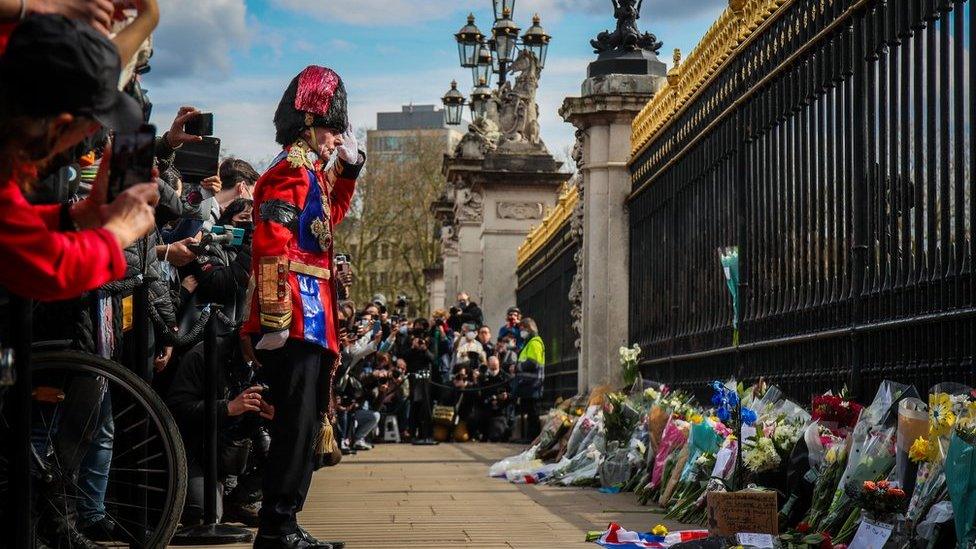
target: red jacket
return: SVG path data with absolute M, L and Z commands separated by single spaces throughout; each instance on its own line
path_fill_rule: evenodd
M 4 263 L 0 271 L 0 285 L 13 293 L 23 297 L 49 301 L 70 299 L 125 275 L 126 263 L 122 250 L 114 235 L 102 228 L 72 232 L 59 232 L 61 221 L 61 205 L 32 205 L 27 202 L 15 180 L 0 182 L 0 257 Z
M 290 338 L 304 340 L 338 353 L 338 340 L 336 326 L 336 303 L 332 257 L 332 231 L 348 212 L 355 189 L 356 180 L 365 160 L 354 166 L 339 159 L 328 172 L 323 172 L 321 160 L 311 160 L 308 147 L 300 142 L 284 150 L 257 182 L 253 194 L 255 221 L 252 248 L 252 286 L 248 316 L 242 329 L 242 334 L 257 334 L 289 329 Z

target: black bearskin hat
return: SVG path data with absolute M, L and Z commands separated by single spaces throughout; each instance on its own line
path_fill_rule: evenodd
M 330 69 L 314 65 L 306 68 L 290 82 L 282 97 L 275 114 L 276 141 L 283 146 L 287 146 L 299 139 L 303 130 L 309 127 L 322 127 L 331 129 L 341 133 L 348 127 L 347 96 L 343 83 L 339 75 Z

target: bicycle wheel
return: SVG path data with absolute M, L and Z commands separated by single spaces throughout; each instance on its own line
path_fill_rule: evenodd
M 182 513 L 187 486 L 185 451 L 176 424 L 164 403 L 148 384 L 123 366 L 96 356 L 76 351 L 35 352 L 32 359 L 32 386 L 34 397 L 32 418 L 36 473 L 45 479 L 64 478 L 64 490 L 56 494 L 63 499 L 72 499 L 78 508 L 97 506 L 98 492 L 104 493 L 105 515 L 116 523 L 123 538 L 139 541 L 133 544 L 151 548 L 164 547 L 173 535 Z M 107 484 L 104 490 L 94 489 L 99 480 L 91 471 L 91 452 L 96 451 L 93 436 L 102 452 L 98 457 L 111 456 Z M 72 438 L 72 430 L 83 432 L 75 452 L 64 450 L 64 440 Z M 5 463 L 0 463 L 0 498 L 5 497 L 8 470 Z M 63 469 L 78 469 L 70 463 L 83 466 L 82 473 L 61 475 Z M 45 505 L 42 495 L 36 505 Z M 34 491 L 44 493 L 43 487 Z

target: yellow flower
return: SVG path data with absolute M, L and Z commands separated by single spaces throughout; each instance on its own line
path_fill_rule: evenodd
M 703 419 L 702 415 L 697 413 L 693 413 L 689 418 L 689 421 L 693 424 L 697 424 L 695 425 L 702 423 Z
M 928 460 L 931 449 L 929 441 L 922 437 L 918 437 L 913 443 L 909 450 L 909 456 L 912 461 L 917 463 Z
M 930 410 L 929 414 L 930 426 L 930 434 L 939 437 L 949 435 L 956 421 L 956 415 L 952 409 L 952 401 L 948 394 L 944 393 L 939 393 L 934 395 L 930 395 Z
M 827 464 L 832 464 L 836 462 L 838 457 L 838 451 L 836 446 L 832 446 L 827 452 L 825 456 L 825 460 Z
M 662 524 L 658 524 L 652 529 L 651 533 L 656 536 L 667 536 L 669 530 Z
M 965 408 L 962 415 L 957 418 L 957 426 L 961 428 L 969 428 L 976 427 L 976 401 L 969 401 L 965 404 Z

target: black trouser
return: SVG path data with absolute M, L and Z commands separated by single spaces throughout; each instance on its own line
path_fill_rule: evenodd
M 285 347 L 272 351 L 258 351 L 257 355 L 271 393 L 271 402 L 275 408 L 275 415 L 271 425 L 271 442 L 262 484 L 263 500 L 260 515 L 259 534 L 272 536 L 292 534 L 297 531 L 296 515 L 302 510 L 308 491 L 314 469 L 313 459 L 315 438 L 320 429 L 320 413 L 327 408 L 328 388 L 329 379 L 324 349 L 315 345 L 290 338 Z
M 541 425 L 539 407 L 539 399 L 536 397 L 519 397 L 518 401 L 517 412 L 521 416 L 526 416 L 525 432 L 523 434 L 523 439 L 530 440 L 534 440 L 541 432 Z
M 427 439 L 432 438 L 433 427 L 432 423 L 430 398 L 429 379 L 415 376 L 411 378 L 411 396 L 410 421 L 414 437 L 420 439 Z

